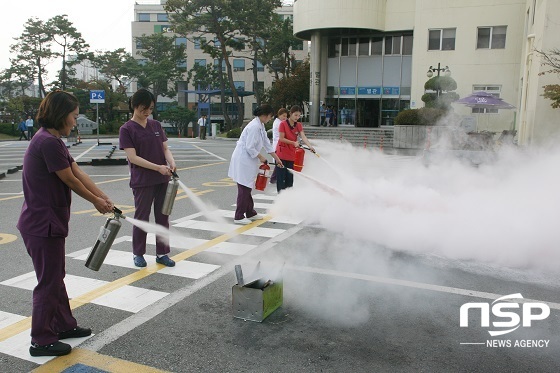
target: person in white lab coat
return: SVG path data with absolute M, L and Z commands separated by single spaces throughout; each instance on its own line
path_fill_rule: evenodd
M 260 163 L 264 163 L 268 160 L 259 152 L 264 148 L 276 161 L 278 167 L 283 167 L 282 161 L 278 158 L 268 139 L 264 124 L 271 120 L 274 110 L 268 103 L 256 108 L 254 112 L 255 118 L 244 128 L 233 152 L 229 167 L 228 176 L 236 182 L 238 187 L 237 205 L 234 218 L 234 223 L 246 225 L 256 220 L 264 218 L 254 210 L 254 203 L 252 198 L 251 191 L 254 186 Z

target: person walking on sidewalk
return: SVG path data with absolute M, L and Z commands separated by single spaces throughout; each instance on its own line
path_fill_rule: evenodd
M 18 127 L 19 132 L 20 130 L 20 134 L 19 141 L 21 141 L 22 137 L 23 137 L 27 142 L 28 138 L 26 135 L 27 128 L 26 121 L 24 118 L 19 124 Z
M 133 113 L 133 117 L 120 128 L 119 137 L 119 147 L 127 154 L 130 172 L 130 186 L 133 192 L 135 208 L 134 218 L 143 221 L 149 221 L 150 211 L 153 203 L 155 222 L 167 228 L 169 227 L 169 216 L 163 214 L 162 209 L 169 180 L 172 172 L 176 170 L 174 158 L 167 144 L 168 140 L 160 123 L 150 118 L 155 105 L 155 96 L 149 91 L 141 87 L 129 100 L 129 108 Z M 133 250 L 133 261 L 136 267 L 146 267 L 147 263 L 145 259 L 147 233 L 134 225 L 132 242 Z M 175 266 L 175 262 L 169 258 L 170 248 L 168 240 L 156 235 L 156 262 L 169 267 Z
M 91 329 L 79 327 L 72 313 L 66 288 L 64 283 L 65 271 L 65 242 L 69 229 L 71 198 L 71 191 L 92 203 L 101 214 L 113 211 L 113 203 L 80 168 L 70 154 L 60 136 L 67 136 L 75 125 L 79 111 L 77 98 L 69 93 L 58 90 L 48 94 L 41 103 L 38 111 L 37 120 L 41 127 L 31 141 L 24 156 L 22 178 L 24 201 L 17 225 L 28 253 L 32 260 L 37 279 L 37 284 L 33 291 L 33 303 L 31 323 L 31 345 L 29 352 L 31 356 L 59 356 L 71 353 L 71 345 L 59 341 L 64 339 L 91 336 Z
M 302 111 L 298 105 L 295 105 L 290 108 L 288 119 L 284 121 L 280 124 L 279 131 L 280 136 L 277 148 L 277 154 L 285 167 L 277 171 L 277 179 L 276 183 L 278 193 L 282 190 L 293 186 L 293 175 L 287 168 L 293 169 L 295 157 L 296 148 L 300 147 L 298 140 L 299 136 L 312 152 L 315 152 L 304 133 L 302 123 L 297 121 L 300 119 Z
M 271 119 L 274 112 L 273 108 L 267 103 L 256 108 L 253 113 L 255 117 L 243 130 L 233 152 L 230 163 L 228 172 L 228 176 L 236 182 L 238 189 L 236 209 L 234 217 L 234 223 L 245 225 L 264 217 L 257 213 L 254 208 L 254 204 L 251 193 L 258 172 L 259 164 L 267 161 L 265 157 L 259 153 L 263 148 L 275 159 L 278 167 L 283 167 L 282 162 L 275 153 L 269 140 L 264 125 Z
M 207 117 L 206 115 L 202 115 L 200 119 L 198 121 L 199 130 L 200 134 L 199 138 L 202 140 L 204 140 L 206 139 L 207 127 Z
M 26 121 L 27 134 L 28 140 L 32 140 L 30 139 L 34 136 L 33 135 L 34 122 L 31 116 L 28 116 L 27 120 Z

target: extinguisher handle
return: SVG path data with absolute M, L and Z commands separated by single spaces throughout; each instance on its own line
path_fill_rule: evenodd
M 173 177 L 178 179 L 179 177 L 177 173 L 175 171 L 171 171 Z

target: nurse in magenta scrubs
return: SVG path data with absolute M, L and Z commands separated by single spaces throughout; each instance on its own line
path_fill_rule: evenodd
M 160 122 L 149 118 L 155 106 L 155 96 L 146 89 L 140 89 L 130 98 L 129 107 L 134 116 L 120 128 L 119 142 L 120 148 L 126 152 L 130 168 L 130 186 L 133 191 L 135 207 L 136 208 L 134 218 L 143 221 L 149 221 L 150 212 L 153 203 L 156 223 L 165 227 L 169 227 L 169 216 L 162 214 L 162 208 L 171 172 L 176 170 L 175 162 L 171 152 L 167 145 L 167 138 Z M 146 252 L 146 232 L 139 228 L 133 226 L 133 262 L 138 267 L 145 267 L 147 264 L 143 256 Z M 172 268 L 176 263 L 167 255 L 170 251 L 169 242 L 156 236 L 156 262 Z
M 37 122 L 41 127 L 33 137 L 24 156 L 22 180 L 24 196 L 24 202 L 17 226 L 21 233 L 24 243 L 33 263 L 38 283 L 33 292 L 33 303 L 31 327 L 31 346 L 29 351 L 32 356 L 56 356 L 65 355 L 71 352 L 71 345 L 59 341 L 68 338 L 84 337 L 91 335 L 91 329 L 78 327 L 76 320 L 73 316 L 64 282 L 65 272 L 65 237 L 67 237 L 70 217 L 71 190 L 94 205 L 100 213 L 112 212 L 113 204 L 110 200 L 79 167 L 70 154 L 60 136 L 67 136 L 75 125 L 79 111 L 78 101 L 72 94 L 62 91 L 55 91 L 48 94 L 41 103 L 37 115 Z

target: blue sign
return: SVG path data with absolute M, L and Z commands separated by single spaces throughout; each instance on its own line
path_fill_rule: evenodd
M 90 103 L 105 103 L 105 91 L 103 90 L 90 90 Z
M 381 93 L 381 87 L 358 87 L 358 94 L 361 95 L 380 95 Z
M 400 91 L 400 87 L 383 87 L 383 94 L 386 95 L 399 95 Z
M 356 88 L 354 87 L 340 87 L 340 95 L 355 95 L 356 91 Z

